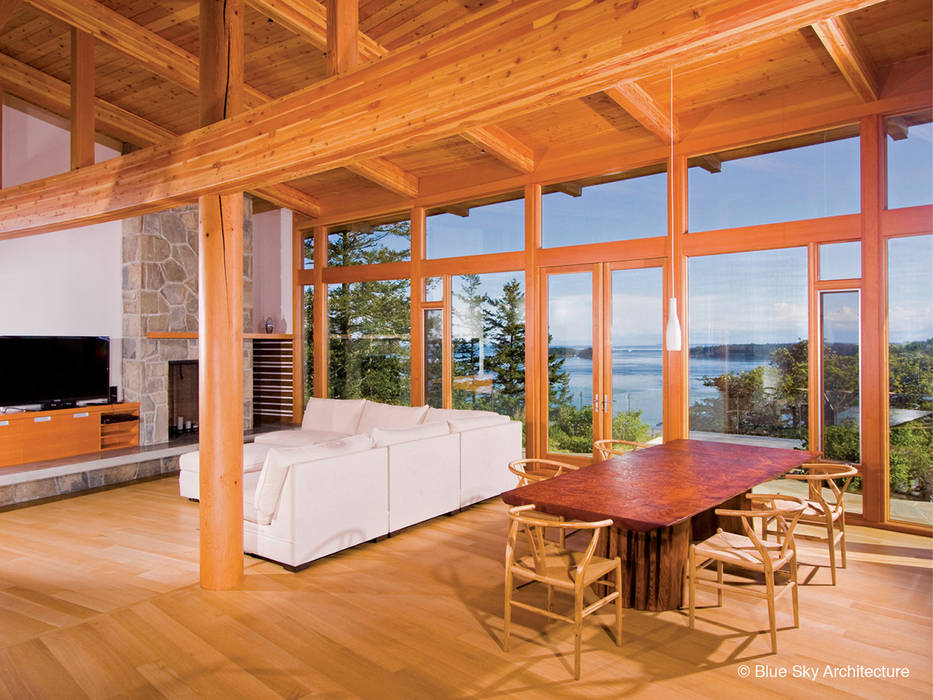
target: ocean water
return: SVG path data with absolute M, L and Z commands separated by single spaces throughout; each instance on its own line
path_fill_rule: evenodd
M 658 346 L 613 347 L 612 363 L 613 385 L 613 412 L 642 409 L 642 420 L 654 427 L 661 425 L 663 411 L 662 378 L 662 348 Z M 726 360 L 715 358 L 689 358 L 689 403 L 718 395 L 716 388 L 702 386 L 703 376 L 717 376 L 730 371 L 738 373 L 761 365 L 761 360 Z M 593 395 L 593 371 L 592 360 L 578 357 L 565 357 L 564 367 L 570 377 L 569 385 L 574 404 L 579 407 L 592 405 Z

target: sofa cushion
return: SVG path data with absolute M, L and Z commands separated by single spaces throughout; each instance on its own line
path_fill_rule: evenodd
M 254 505 L 258 513 L 258 523 L 269 524 L 274 516 L 282 489 L 288 472 L 293 465 L 321 460 L 331 457 L 363 451 L 372 448 L 372 438 L 368 435 L 354 435 L 342 439 L 311 446 L 292 448 L 271 448 L 266 457 L 256 488 Z
M 307 429 L 297 429 L 276 431 L 256 435 L 255 442 L 268 446 L 291 447 L 302 447 L 337 440 L 350 435 L 345 433 L 327 430 Z
M 383 447 L 395 444 L 434 437 L 451 433 L 448 424 L 444 423 L 421 424 L 413 427 L 400 429 L 374 428 L 371 433 L 375 447 Z
M 260 471 L 270 447 L 271 446 L 252 443 L 248 443 L 243 446 L 243 455 L 244 473 Z M 182 471 L 199 472 L 199 451 L 193 451 L 181 455 L 179 459 L 179 469 Z
M 351 400 L 317 398 L 311 397 L 307 403 L 302 423 L 302 429 L 311 429 L 323 431 L 331 431 L 348 435 L 364 432 L 358 429 L 361 414 L 367 401 L 365 399 Z
M 491 411 L 487 411 L 460 409 L 441 409 L 430 407 L 424 419 L 423 423 L 430 423 L 454 421 L 473 419 L 500 416 L 500 414 Z
M 475 417 L 467 419 L 453 420 L 448 421 L 450 432 L 457 433 L 469 430 L 503 424 L 509 423 L 510 420 L 508 416 L 497 414 L 490 416 Z
M 421 423 L 428 409 L 427 406 L 412 407 L 408 406 L 397 406 L 381 403 L 367 401 L 362 413 L 357 430 L 358 434 L 369 433 L 375 428 L 399 429 L 412 427 Z

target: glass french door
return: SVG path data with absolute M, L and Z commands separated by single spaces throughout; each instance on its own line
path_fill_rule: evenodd
M 546 427 L 538 453 L 578 463 L 590 463 L 595 439 L 612 438 L 644 442 L 660 439 L 662 422 L 662 268 L 658 262 L 635 261 L 623 263 L 603 263 L 545 269 L 542 273 L 543 331 L 540 374 L 546 387 L 542 425 Z

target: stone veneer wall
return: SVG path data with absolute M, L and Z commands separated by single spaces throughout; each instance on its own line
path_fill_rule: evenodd
M 147 445 L 168 441 L 168 360 L 198 360 L 198 341 L 191 339 L 151 339 L 146 336 L 151 332 L 196 332 L 198 328 L 198 208 L 196 204 L 123 220 L 123 291 L 122 400 L 140 402 L 140 444 Z M 252 245 L 251 198 L 244 197 L 244 272 L 244 330 L 252 328 Z M 252 429 L 252 349 L 250 341 L 244 347 L 244 429 Z

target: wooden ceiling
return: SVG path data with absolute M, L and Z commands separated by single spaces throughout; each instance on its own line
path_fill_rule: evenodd
M 331 223 L 337 216 L 402 209 L 420 197 L 443 199 L 443 192 L 490 191 L 518 176 L 559 171 L 552 165 L 573 159 L 645 165 L 644 158 L 662 158 L 671 132 L 670 74 L 666 71 L 640 75 L 637 81 L 521 113 L 497 123 L 405 147 L 343 167 L 291 180 L 276 192 L 255 188 L 260 195 Z M 72 25 L 95 35 L 95 85 L 98 132 L 127 143 L 130 149 L 149 146 L 197 128 L 198 0 L 0 0 L 0 89 L 67 118 Z M 886 97 L 906 84 L 929 84 L 932 28 L 930 0 L 887 0 L 813 26 L 775 35 L 763 41 L 677 65 L 673 75 L 675 137 L 701 143 L 709 134 L 750 133 L 748 125 L 857 105 Z M 325 5 L 311 0 L 247 0 L 245 19 L 247 106 L 255 107 L 326 79 L 326 31 L 322 32 Z M 360 53 L 363 60 L 372 60 L 435 34 L 451 32 L 469 18 L 497 4 L 491 0 L 359 0 Z

